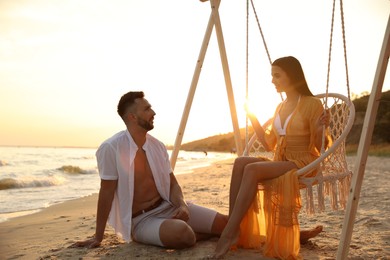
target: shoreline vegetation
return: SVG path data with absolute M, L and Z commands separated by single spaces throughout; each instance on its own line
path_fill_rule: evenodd
M 369 156 L 386 157 L 390 157 L 390 143 L 385 143 L 387 144 L 382 144 L 370 145 L 368 153 Z M 346 145 L 346 154 L 352 156 L 356 155 L 357 153 L 358 148 L 358 144 L 352 144 L 350 145 Z

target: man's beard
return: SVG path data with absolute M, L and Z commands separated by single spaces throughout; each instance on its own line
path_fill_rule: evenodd
M 145 120 L 138 118 L 137 117 L 137 122 L 139 126 L 148 131 L 152 130 L 154 127 L 155 126 L 151 123 Z

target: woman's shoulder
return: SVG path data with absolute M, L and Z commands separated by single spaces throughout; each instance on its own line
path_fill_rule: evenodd
M 318 98 L 314 96 L 305 96 L 300 100 L 304 102 L 302 102 L 302 109 L 311 113 L 316 111 L 320 111 L 323 110 L 323 106 L 322 101 Z

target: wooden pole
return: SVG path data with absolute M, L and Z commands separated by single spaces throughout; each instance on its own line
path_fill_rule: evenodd
M 227 56 L 224 41 L 220 19 L 218 9 L 219 3 L 220 5 L 220 0 L 211 0 L 210 2 L 212 10 L 212 13 L 214 20 L 215 29 L 217 37 L 220 54 L 223 70 L 228 98 L 231 117 L 233 126 L 235 141 L 237 152 L 237 154 L 241 156 L 243 153 L 240 130 L 238 124 L 236 108 L 231 79 Z
M 234 97 L 230 74 L 224 42 L 218 9 L 220 4 L 220 0 L 210 1 L 212 10 L 206 30 L 196 65 L 190 88 L 180 124 L 171 156 L 170 160 L 172 169 L 174 169 L 182 141 L 185 129 L 188 119 L 194 96 L 203 64 L 214 25 L 215 27 L 223 69 L 231 116 L 232 120 L 237 153 L 241 155 L 243 151 L 242 147 L 239 127 L 238 122 Z
M 214 24 L 213 14 L 210 14 L 208 23 L 198 58 L 195 68 L 194 74 L 191 83 L 185 106 L 182 117 L 177 134 L 173 150 L 171 156 L 170 161 L 172 169 L 174 170 L 178 155 L 181 145 L 185 129 L 194 97 L 195 92 L 198 82 L 201 71 L 208 46 L 211 36 Z M 220 3 L 214 8 L 218 9 Z
M 336 259 L 341 260 L 347 259 L 350 244 L 359 200 L 360 193 L 366 165 L 369 147 L 373 132 L 382 89 L 388 63 L 390 51 L 390 17 L 389 15 L 387 26 L 381 51 L 373 84 L 368 103 L 357 154 L 357 160 L 358 164 L 356 164 L 352 178 L 351 186 L 346 211 L 346 217 L 345 217 Z

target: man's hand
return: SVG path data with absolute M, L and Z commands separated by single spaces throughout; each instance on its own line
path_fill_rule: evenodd
M 69 248 L 85 247 L 86 248 L 95 248 L 100 246 L 101 242 L 102 241 L 98 241 L 96 238 L 92 238 L 84 241 L 79 241 L 69 246 Z
M 187 205 L 183 205 L 178 208 L 177 209 L 172 218 L 176 219 L 180 219 L 186 222 L 189 220 L 189 210 Z

